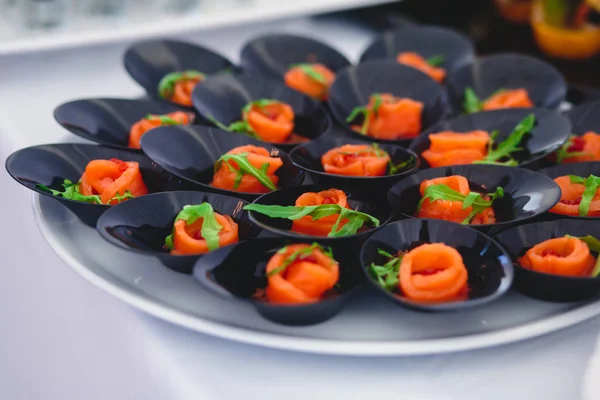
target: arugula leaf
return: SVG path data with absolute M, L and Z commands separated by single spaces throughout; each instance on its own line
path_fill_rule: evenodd
M 381 249 L 377 249 L 377 253 L 389 259 L 390 260 L 383 265 L 378 265 L 372 262 L 368 269 L 371 276 L 377 279 L 379 285 L 388 291 L 392 291 L 398 286 L 399 280 L 399 271 L 403 254 L 400 254 L 395 256 L 388 253 Z
M 428 199 L 432 202 L 439 200 L 446 201 L 457 201 L 462 203 L 462 210 L 469 208 L 467 207 L 472 207 L 471 213 L 460 224 L 469 224 L 475 216 L 491 206 L 495 200 L 504 197 L 504 191 L 502 187 L 497 187 L 494 193 L 487 194 L 490 198 L 489 200 L 485 200 L 481 193 L 471 192 L 466 195 L 454 190 L 445 184 L 438 184 L 436 185 L 432 185 L 425 188 L 423 196 L 417 206 L 417 212 L 420 210 L 425 200 Z
M 274 218 L 281 218 L 294 221 L 306 216 L 309 216 L 316 220 L 333 215 L 339 215 L 328 236 L 329 237 L 341 237 L 355 234 L 366 222 L 376 227 L 380 225 L 380 221 L 376 218 L 368 214 L 349 209 L 336 204 L 331 204 L 311 206 L 289 206 L 269 205 L 251 204 L 244 207 L 245 210 L 252 211 Z M 339 225 L 344 218 L 349 220 L 343 227 L 338 230 Z
M 229 168 L 229 169 L 239 174 L 236 177 L 236 183 L 238 187 L 241 182 L 241 176 L 245 174 L 253 176 L 264 186 L 272 191 L 278 190 L 276 186 L 267 176 L 265 168 L 258 169 L 251 164 L 248 159 L 249 153 L 241 153 L 239 154 L 224 154 L 218 159 L 215 165 L 217 169 L 223 161 Z M 229 164 L 230 159 L 238 164 L 238 170 Z M 235 183 L 233 188 L 236 188 Z
M 571 183 L 583 184 L 585 188 L 582 197 L 581 201 L 579 205 L 579 216 L 587 216 L 589 212 L 589 209 L 597 191 L 600 186 L 600 177 L 594 175 L 590 175 L 585 179 L 581 177 L 573 175 L 569 175 Z
M 482 111 L 483 107 L 483 102 L 479 98 L 471 87 L 467 87 L 464 92 L 464 99 L 463 108 L 467 114 L 476 113 Z
M 518 165 L 518 161 L 512 157 L 512 153 L 522 150 L 521 143 L 526 135 L 531 132 L 535 124 L 536 119 L 534 114 L 530 114 L 525 118 L 514 128 L 512 133 L 504 140 L 497 145 L 495 149 L 493 149 L 494 141 L 498 134 L 494 132 L 488 145 L 489 150 L 487 156 L 482 160 L 475 161 L 474 164 L 498 164 L 512 166 Z M 509 159 L 506 161 L 500 161 L 505 158 Z
M 50 192 L 52 195 L 61 197 L 72 200 L 97 204 L 104 204 L 99 195 L 84 195 L 80 193 L 79 182 L 75 184 L 70 179 L 64 179 L 63 184 L 64 191 L 62 191 L 51 189 L 44 185 L 40 184 L 36 184 L 36 188 Z M 122 195 L 117 192 L 115 196 L 109 200 L 106 204 L 110 204 L 112 201 L 116 200 L 120 202 L 126 199 L 135 198 L 128 190 Z
M 364 135 L 368 134 L 369 118 L 369 112 L 372 111 L 374 116 L 378 116 L 378 112 L 383 100 L 380 94 L 376 93 L 371 95 L 375 98 L 372 110 L 370 110 L 369 106 L 358 106 L 353 109 L 350 114 L 346 119 L 346 123 L 350 123 L 360 116 L 362 115 L 363 119 L 363 123 L 359 132 Z
M 444 64 L 445 62 L 445 56 L 442 54 L 440 54 L 427 59 L 427 63 L 431 66 L 434 67 L 438 67 Z
M 296 64 L 292 65 L 292 68 L 297 68 L 301 69 L 304 73 L 312 79 L 326 86 L 327 82 L 327 81 L 325 77 L 320 73 L 316 71 L 313 64 L 307 63 L 303 63 L 299 64 Z
M 599 256 L 597 258 L 596 263 L 592 271 L 591 276 L 595 278 L 600 275 L 600 244 L 600 240 L 590 235 L 582 237 L 577 237 L 569 235 L 565 235 L 565 237 L 577 238 L 585 243 L 588 247 L 590 251 L 594 252 L 599 253 Z
M 201 80 L 205 79 L 206 75 L 198 71 L 192 70 L 189 70 L 181 72 L 173 72 L 166 75 L 160 80 L 158 87 L 158 93 L 160 97 L 168 99 L 173 96 L 174 90 L 176 83 L 182 80 L 200 79 Z
M 197 221 L 199 218 L 203 218 L 202 227 L 200 233 L 201 237 L 206 241 L 209 251 L 215 250 L 220 247 L 219 242 L 219 233 L 223 228 L 216 219 L 214 211 L 212 207 L 209 203 L 204 202 L 198 205 L 186 205 L 178 214 L 175 219 L 174 223 L 180 220 L 184 220 L 186 225 L 190 225 Z M 173 239 L 173 233 L 165 238 L 165 248 L 171 250 L 174 248 Z
M 334 261 L 332 249 L 329 247 L 326 249 L 314 241 L 310 247 L 297 250 L 284 259 L 283 264 L 268 273 L 267 272 L 267 277 L 273 276 L 283 272 L 291 265 L 299 259 L 305 258 L 302 256 L 310 255 L 314 249 L 319 249 L 326 255 Z M 287 246 L 286 246 L 276 252 L 280 254 L 287 252 Z

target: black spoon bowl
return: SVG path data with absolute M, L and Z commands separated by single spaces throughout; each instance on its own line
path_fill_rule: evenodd
M 360 230 L 354 235 L 342 237 L 321 237 L 302 234 L 291 231 L 292 221 L 281 218 L 272 218 L 254 211 L 250 211 L 250 219 L 263 229 L 278 236 L 311 241 L 318 241 L 327 244 L 341 242 L 346 244 L 347 251 L 358 256 L 358 251 L 366 239 L 378 229 L 386 224 L 391 219 L 391 212 L 389 207 L 381 197 L 364 191 L 352 192 L 345 190 L 350 208 L 371 215 L 380 221 L 379 227 L 371 227 L 365 230 Z M 304 186 L 290 187 L 263 195 L 254 201 L 252 204 L 267 205 L 294 206 L 297 198 L 308 192 L 318 192 L 336 187 L 320 185 L 308 185 Z
M 272 303 L 256 297 L 257 290 L 262 292 L 268 284 L 265 274 L 266 264 L 276 251 L 289 244 L 300 243 L 311 244 L 316 241 L 280 237 L 248 241 L 214 251 L 199 259 L 194 268 L 194 276 L 199 283 L 216 294 L 232 300 L 245 301 L 250 302 L 261 316 L 273 322 L 286 325 L 297 326 L 313 325 L 327 321 L 336 315 L 345 303 L 361 286 L 364 280 L 357 257 L 348 254 L 343 242 L 328 243 L 316 242 L 332 248 L 334 257 L 339 264 L 340 276 L 333 294 L 317 302 L 299 305 Z
M 161 192 L 173 190 L 187 190 L 193 188 L 193 186 L 169 173 L 161 168 L 146 156 L 138 152 L 88 144 L 51 144 L 30 147 L 19 150 L 10 155 L 6 161 L 6 168 L 9 174 L 18 182 L 29 189 L 46 196 L 52 197 L 69 209 L 85 224 L 94 227 L 100 215 L 112 207 L 108 205 L 82 202 L 55 196 L 37 186 L 41 184 L 55 190 L 63 190 L 62 185 L 65 178 L 77 183 L 89 162 L 94 160 L 115 158 L 125 161 L 134 161 L 139 163 L 143 180 L 148 189 L 149 193 Z
M 451 29 L 433 26 L 419 25 L 410 25 L 401 30 L 387 31 L 370 44 L 360 57 L 361 63 L 372 60 L 385 59 L 395 61 L 399 53 L 406 52 L 415 52 L 427 59 L 438 56 L 444 56 L 444 61 L 440 66 L 446 70 L 449 75 L 473 62 L 475 58 L 475 50 L 472 41 L 467 37 Z
M 544 301 L 559 302 L 568 302 L 581 301 L 596 296 L 600 293 L 600 277 L 585 277 L 565 276 L 540 272 L 521 267 L 517 259 L 522 256 L 532 247 L 544 241 L 568 235 L 579 237 L 590 235 L 596 238 L 600 238 L 600 223 L 592 221 L 560 220 L 539 222 L 518 226 L 507 230 L 494 237 L 507 251 L 514 262 L 515 276 L 514 288 L 527 295 Z
M 508 227 L 543 214 L 556 204 L 560 198 L 560 188 L 553 180 L 537 172 L 525 169 L 510 167 L 487 165 L 462 165 L 422 170 L 403 179 L 391 188 L 388 194 L 388 200 L 396 217 L 403 218 L 416 218 L 418 204 L 422 196 L 419 191 L 421 182 L 436 178 L 457 175 L 465 177 L 469 182 L 471 191 L 482 193 L 494 192 L 498 186 L 504 188 L 504 197 L 496 200 L 493 205 L 497 223 L 491 224 L 472 225 L 472 227 L 485 233 L 492 234 Z
M 168 103 L 149 100 L 139 100 L 108 98 L 99 98 L 97 99 L 81 99 L 62 104 L 54 110 L 54 116 L 57 122 L 75 135 L 94 142 L 113 147 L 128 149 L 130 130 L 133 125 L 149 114 L 161 115 L 183 110 L 191 114 L 193 123 L 195 119 L 195 114 L 183 108 Z
M 172 126 L 155 128 L 147 133 L 142 137 L 141 144 L 144 153 L 164 169 L 194 184 L 202 187 L 208 191 L 217 192 L 249 200 L 257 198 L 261 194 L 231 191 L 217 188 L 210 185 L 214 172 L 214 165 L 221 156 L 236 147 L 247 145 L 254 145 L 267 149 L 272 157 L 280 157 L 284 164 L 275 174 L 280 178 L 277 186 L 281 188 L 295 187 L 303 182 L 304 176 L 303 172 L 293 164 L 288 155 L 276 147 L 265 142 L 256 140 L 244 135 L 225 131 L 215 128 L 204 126 Z
M 405 176 L 414 172 L 419 167 L 419 159 L 414 153 L 399 146 L 385 143 L 378 146 L 389 154 L 393 165 L 403 165 L 396 173 L 383 176 L 362 177 L 338 175 L 325 172 L 320 158 L 328 151 L 346 144 L 365 145 L 371 145 L 373 143 L 360 140 L 340 137 L 325 137 L 296 147 L 290 154 L 291 161 L 308 174 L 318 184 L 348 190 L 352 192 L 365 191 L 373 196 L 385 194 L 391 186 Z
M 233 71 L 235 67 L 230 61 L 223 56 L 213 51 L 195 44 L 180 41 L 160 39 L 140 42 L 127 49 L 123 58 L 125 69 L 134 80 L 145 89 L 147 93 L 158 99 L 158 87 L 161 80 L 165 75 L 175 72 L 182 72 L 188 70 L 195 70 L 207 75 L 211 75 L 226 71 Z
M 567 175 L 572 175 L 579 176 L 585 179 L 590 175 L 600 176 L 600 161 L 592 162 L 572 163 L 562 164 L 539 170 L 539 173 L 547 176 L 552 179 Z M 600 216 L 573 216 L 553 213 L 549 212 L 546 216 L 546 219 L 552 220 L 553 219 L 565 219 L 588 220 L 599 220 Z
M 252 76 L 228 74 L 222 74 L 207 79 L 202 84 L 197 86 L 193 93 L 194 106 L 205 119 L 217 121 L 221 124 L 227 126 L 242 119 L 242 110 L 248 103 L 261 99 L 271 99 L 286 103 L 292 107 L 295 115 L 295 122 L 294 133 L 303 139 L 296 138 L 284 143 L 271 143 L 287 152 L 303 141 L 311 140 L 324 134 L 330 130 L 332 124 L 328 115 L 320 105 L 320 103 L 301 93 L 294 90 L 282 83 L 259 76 Z
M 274 80 L 281 80 L 292 65 L 303 63 L 320 63 L 335 72 L 351 64 L 347 58 L 335 49 L 326 44 L 312 38 L 287 34 L 272 34 L 256 38 L 247 43 L 243 48 L 240 55 L 241 65 L 246 73 L 257 73 Z
M 328 101 L 329 108 L 338 123 L 345 128 L 346 132 L 364 140 L 380 142 L 391 142 L 406 146 L 413 138 L 400 139 L 392 141 L 372 138 L 354 131 L 346 120 L 355 107 L 364 106 L 368 104 L 370 96 L 376 93 L 389 93 L 400 98 L 409 98 L 424 103 L 422 118 L 422 131 L 440 121 L 446 114 L 445 94 L 444 89 L 428 76 L 410 67 L 387 60 L 365 62 L 355 66 L 348 67 L 339 72 L 335 81 L 330 90 Z
M 481 112 L 457 117 L 453 119 L 443 121 L 428 129 L 412 142 L 410 149 L 420 156 L 426 150 L 431 146 L 429 135 L 440 132 L 449 131 L 460 133 L 465 133 L 476 130 L 483 130 L 490 133 L 496 130 L 500 132 L 495 141 L 499 143 L 506 139 L 517 125 L 530 114 L 535 115 L 535 125 L 530 134 L 525 136 L 521 146 L 524 150 L 514 153 L 513 157 L 519 162 L 519 166 L 536 167 L 548 155 L 559 149 L 569 137 L 571 129 L 571 124 L 565 117 L 552 111 L 538 108 L 516 108 Z M 428 162 L 421 158 L 421 168 L 429 166 Z
M 439 312 L 460 311 L 482 306 L 491 303 L 506 293 L 512 284 L 514 271 L 510 258 L 503 248 L 486 235 L 472 228 L 445 221 L 429 219 L 411 219 L 392 223 L 373 234 L 366 242 L 361 251 L 360 258 L 363 270 L 369 282 L 382 294 L 399 305 L 416 311 L 427 312 Z M 442 243 L 454 248 L 459 252 L 468 271 L 469 294 L 466 300 L 432 304 L 416 302 L 405 297 L 397 290 L 389 290 L 381 286 L 371 272 L 371 264 L 382 265 L 389 260 L 377 253 L 379 249 L 395 255 L 399 251 L 410 250 L 424 243 Z
M 191 274 L 194 263 L 204 254 L 184 255 L 172 255 L 164 246 L 166 237 L 172 233 L 174 221 L 178 213 L 187 205 L 197 205 L 208 202 L 218 214 L 231 216 L 238 225 L 238 233 L 240 241 L 252 239 L 260 233 L 260 229 L 249 220 L 247 212 L 242 208 L 249 203 L 240 199 L 220 194 L 192 191 L 173 191 L 143 196 L 114 206 L 107 210 L 99 219 L 96 226 L 101 236 L 112 244 L 123 249 L 157 257 L 164 265 L 178 272 Z
M 521 54 L 506 53 L 483 57 L 450 75 L 448 79 L 449 93 L 454 112 L 458 114 L 463 111 L 464 91 L 470 86 L 482 101 L 501 89 L 514 89 L 523 88 L 527 90 L 530 98 L 536 107 L 556 110 L 566 97 L 567 86 L 563 77 L 553 66 L 539 59 Z

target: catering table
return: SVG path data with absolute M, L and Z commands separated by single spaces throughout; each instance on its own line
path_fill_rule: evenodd
M 2 258 L 0 273 L 0 399 L 15 400 L 174 399 L 332 399 L 387 398 L 407 400 L 537 400 L 592 399 L 591 395 L 582 398 L 584 377 L 600 328 L 600 318 L 539 338 L 515 344 L 471 352 L 422 357 L 372 358 L 321 356 L 272 350 L 229 342 L 186 330 L 155 319 L 133 309 L 83 280 L 65 265 L 45 243 L 34 222 L 29 192 L 2 173 L 1 219 L 3 227 Z M 0 59 L 0 155 L 4 158 L 15 149 L 30 145 L 60 141 L 81 141 L 54 123 L 52 111 L 61 102 L 82 97 L 140 96 L 143 92 L 127 75 L 121 65 L 121 56 L 128 42 L 70 50 L 10 56 Z M 374 33 L 344 21 L 297 19 L 185 35 L 179 37 L 219 49 L 236 62 L 241 44 L 258 33 L 281 31 L 314 35 L 335 45 L 354 61 Z

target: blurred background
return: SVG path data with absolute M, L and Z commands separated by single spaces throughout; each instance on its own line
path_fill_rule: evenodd
M 450 26 L 469 35 L 474 41 L 480 54 L 502 51 L 511 51 L 531 54 L 548 59 L 563 72 L 571 84 L 582 90 L 571 95 L 595 95 L 594 91 L 586 91 L 600 86 L 600 76 L 597 72 L 600 65 L 600 0 L 402 0 L 398 1 L 382 0 L 0 0 L 2 20 L 0 24 L 0 55 L 4 54 L 150 37 L 163 36 L 187 31 L 302 15 L 339 16 L 367 25 L 376 30 L 401 29 L 404 23 L 413 22 Z

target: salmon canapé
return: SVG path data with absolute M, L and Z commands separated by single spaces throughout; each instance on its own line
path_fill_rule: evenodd
M 464 264 L 461 254 L 455 249 L 442 243 L 431 243 L 421 245 L 405 253 L 402 258 L 399 270 L 399 285 L 402 295 L 408 299 L 418 302 L 429 303 L 439 303 L 465 300 L 468 296 L 468 272 Z
M 190 124 L 192 121 L 192 117 L 190 113 L 177 111 L 163 115 L 158 115 L 150 114 L 134 124 L 130 129 L 129 142 L 128 146 L 131 148 L 139 149 L 141 148 L 140 144 L 141 138 L 145 133 L 152 129 L 162 126 Z
M 387 175 L 389 165 L 391 161 L 389 154 L 379 148 L 372 145 L 356 145 L 348 144 L 329 150 L 320 158 L 325 172 L 338 175 L 367 177 L 372 176 L 382 176 Z
M 485 111 L 510 108 L 527 108 L 534 107 L 534 103 L 530 98 L 527 90 L 520 88 L 521 89 L 502 90 L 485 100 L 482 105 L 482 109 Z
M 275 174 L 283 164 L 282 158 L 276 157 L 271 157 L 269 151 L 265 148 L 252 145 L 245 145 L 233 149 L 226 153 L 226 155 L 236 155 L 245 159 L 253 170 L 251 172 L 246 165 L 241 165 L 234 159 L 221 160 L 217 162 L 211 186 L 222 189 L 250 193 L 266 193 L 275 189 L 280 178 Z M 271 187 L 266 186 L 257 176 L 262 176 Z
M 539 272 L 568 276 L 589 276 L 593 269 L 596 262 L 595 258 L 590 252 L 588 245 L 580 239 L 575 237 L 566 236 L 547 240 L 536 245 L 529 249 L 519 262 L 522 267 Z
M 122 201 L 114 198 L 129 193 L 132 197 L 143 196 L 149 192 L 143 180 L 138 162 L 124 161 L 113 158 L 109 160 L 93 160 L 88 163 L 79 183 L 79 190 L 81 194 L 88 196 L 99 195 L 103 204 L 115 204 Z
M 490 140 L 490 136 L 487 131 L 479 130 L 463 133 L 448 131 L 440 132 L 429 135 L 430 145 L 428 149 L 420 154 L 432 168 L 455 165 L 466 164 L 472 164 L 473 162 L 482 160 L 486 157 Z
M 205 75 L 202 73 L 197 71 L 189 70 L 190 71 L 179 72 L 175 72 L 165 75 L 161 80 L 158 87 L 159 96 L 174 103 L 189 107 L 193 107 L 192 94 L 196 86 L 205 79 Z
M 307 63 L 292 66 L 284 76 L 284 80 L 287 86 L 311 97 L 321 101 L 327 100 L 329 89 L 336 77 L 335 73 L 322 64 L 311 64 Z
M 330 233 L 339 217 L 339 214 L 334 214 L 316 220 L 309 216 L 305 216 L 299 219 L 293 221 L 291 231 L 312 236 L 327 237 Z M 342 190 L 334 189 L 330 189 L 319 192 L 308 192 L 301 195 L 295 202 L 295 206 L 316 206 L 330 204 L 336 204 L 345 208 L 350 208 L 347 201 L 347 196 Z M 341 219 L 338 229 L 341 229 L 348 221 L 347 219 Z
M 263 102 L 260 101 L 252 103 L 243 110 L 242 117 L 254 134 L 260 139 L 267 142 L 276 143 L 285 143 L 293 132 L 295 115 L 291 106 L 282 102 L 272 100 L 268 100 Z
M 572 181 L 572 177 L 567 175 L 555 178 L 554 180 L 559 186 L 561 190 L 561 197 L 559 201 L 554 207 L 548 211 L 552 213 L 570 216 L 582 216 L 580 211 L 584 193 L 586 186 L 582 183 L 577 183 Z M 585 216 L 596 217 L 600 216 L 600 188 L 597 188 L 593 196 L 589 205 L 589 210 Z
M 572 163 L 592 161 L 600 161 L 600 134 L 593 132 L 586 132 L 583 136 L 572 136 L 563 148 L 565 153 L 560 163 Z
M 436 81 L 436 82 L 441 83 L 445 80 L 446 76 L 446 70 L 441 67 L 433 65 L 426 59 L 416 52 L 403 52 L 398 54 L 396 59 L 398 63 L 406 65 L 416 69 L 426 74 Z
M 189 225 L 185 220 L 177 220 L 174 225 L 173 234 L 173 248 L 170 254 L 177 255 L 201 254 L 210 252 L 210 250 L 206 239 L 202 237 L 202 230 L 204 222 L 204 218 L 199 218 Z M 221 228 L 218 233 L 218 243 L 220 248 L 221 247 L 239 242 L 238 233 L 238 224 L 228 215 L 214 214 L 216 221 Z
M 322 299 L 325 294 L 335 286 L 339 278 L 339 265 L 330 255 L 325 253 L 321 247 L 307 244 L 293 244 L 277 251 L 268 262 L 266 268 L 267 280 L 266 297 L 269 302 L 285 304 L 300 304 L 313 303 Z

